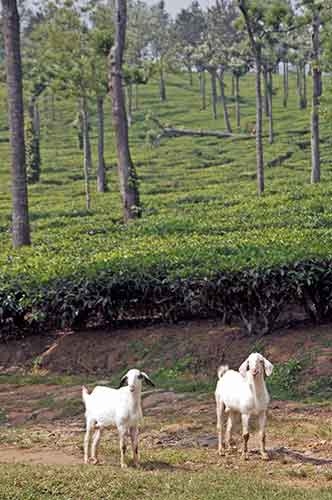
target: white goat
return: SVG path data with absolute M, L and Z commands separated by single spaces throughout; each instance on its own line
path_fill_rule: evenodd
M 90 395 L 87 390 L 83 385 L 82 390 L 82 396 L 86 409 L 85 415 L 86 419 L 86 432 L 84 440 L 84 462 L 89 463 L 89 451 L 90 433 L 92 429 L 95 429 L 91 450 L 91 461 L 94 465 L 98 463 L 97 454 L 97 449 L 103 428 L 115 425 L 118 431 L 120 440 L 121 466 L 122 468 L 126 467 L 125 460 L 126 446 L 127 436 L 130 435 L 133 452 L 134 465 L 138 466 L 138 426 L 143 417 L 141 403 L 142 380 L 144 380 L 148 385 L 155 386 L 147 374 L 136 369 L 131 369 L 122 378 L 118 389 L 114 389 L 102 386 L 96 386 Z M 127 383 L 127 386 L 121 387 Z
M 229 370 L 228 366 L 221 366 L 218 370 L 218 380 L 215 393 L 217 417 L 218 441 L 218 452 L 222 456 L 225 445 L 223 438 L 223 414 L 228 412 L 228 418 L 226 432 L 226 446 L 230 446 L 234 416 L 237 412 L 241 414 L 243 437 L 243 457 L 248 460 L 249 420 L 251 415 L 258 415 L 260 439 L 260 450 L 262 458 L 267 459 L 269 458 L 265 448 L 265 429 L 267 414 L 267 409 L 269 404 L 270 398 L 265 384 L 264 375 L 271 376 L 273 369 L 273 365 L 259 353 L 252 353 L 240 366 L 239 371 Z

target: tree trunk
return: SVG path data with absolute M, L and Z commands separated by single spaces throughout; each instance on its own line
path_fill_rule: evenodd
M 214 137 L 223 139 L 226 138 L 232 138 L 240 140 L 244 140 L 253 139 L 253 135 L 243 134 L 236 134 L 225 132 L 221 132 L 214 130 L 191 129 L 181 128 L 176 128 L 169 126 L 165 126 L 160 123 L 156 118 L 151 118 L 161 131 L 154 142 L 158 143 L 163 138 L 170 138 L 187 136 L 196 137 Z
M 311 183 L 316 183 L 320 182 L 320 146 L 319 113 L 320 97 L 322 93 L 322 87 L 320 63 L 320 17 L 318 13 L 316 12 L 313 17 L 312 28 L 312 80 L 313 84 L 312 95 L 311 129 L 311 145 L 312 155 L 311 178 Z
M 189 82 L 190 86 L 193 86 L 193 77 L 192 68 L 190 65 L 188 69 L 189 77 Z
M 264 63 L 263 67 L 263 71 L 264 87 L 264 111 L 266 116 L 268 117 L 269 115 L 269 111 L 268 107 L 269 107 L 268 88 L 268 71 L 266 66 Z
M 234 74 L 232 74 L 231 79 L 231 96 L 234 97 L 235 95 L 235 78 Z
M 139 109 L 139 85 L 137 84 L 135 84 L 135 111 L 138 111 Z
M 104 151 L 104 96 L 97 96 L 97 111 L 98 133 L 98 160 L 97 183 L 97 192 L 103 193 L 107 191 L 107 186 L 105 166 Z
M 86 209 L 90 210 L 91 206 L 90 185 L 90 176 L 92 168 L 91 148 L 90 141 L 89 126 L 89 122 L 86 97 L 81 97 L 81 107 L 83 130 L 83 143 L 84 165 L 84 175 L 85 189 Z
M 12 218 L 12 239 L 14 247 L 18 247 L 31 244 L 30 235 L 27 182 L 25 158 L 24 123 L 22 77 L 20 42 L 20 24 L 16 0 L 2 0 L 2 13 L 6 58 L 6 67 L 8 94 L 10 130 L 11 150 L 12 201 L 13 205 Z
M 306 64 L 304 61 L 303 68 L 303 105 L 303 109 L 306 109 L 307 107 L 307 83 L 306 68 Z
M 130 82 L 127 86 L 127 99 L 128 107 L 127 105 L 128 123 L 128 127 L 131 127 L 133 119 L 132 118 L 132 104 L 133 100 L 132 85 Z
M 230 122 L 229 117 L 226 100 L 225 95 L 224 74 L 222 70 L 219 77 L 220 87 L 221 97 L 221 101 L 223 110 L 224 121 L 227 132 L 232 133 L 232 130 Z
M 301 63 L 297 65 L 297 89 L 299 108 L 304 110 L 305 106 L 303 91 L 303 72 L 302 65 Z
M 40 154 L 40 144 L 39 121 L 38 111 L 37 106 L 36 99 L 36 95 L 32 95 L 29 102 L 28 111 L 28 121 L 26 129 L 26 164 L 27 176 L 28 182 L 33 183 L 39 182 L 40 178 L 41 159 Z
M 40 140 L 41 133 L 40 126 L 40 114 L 38 102 L 36 102 L 34 112 L 34 126 L 36 133 L 36 137 L 37 135 L 39 142 Z
M 273 100 L 273 82 L 272 71 L 273 70 L 269 69 L 268 74 L 268 103 L 269 123 L 269 144 L 273 144 L 274 140 L 273 123 L 273 104 L 272 106 Z
M 288 102 L 289 87 L 288 76 L 288 61 L 287 61 L 283 63 L 283 105 L 286 109 L 287 108 Z
M 264 167 L 263 146 L 263 142 L 262 138 L 263 132 L 263 122 L 262 117 L 263 113 L 262 106 L 261 79 L 261 64 L 259 54 L 256 57 L 256 123 L 256 157 L 257 179 L 257 184 L 258 194 L 261 195 L 264 191 Z
M 205 70 L 204 70 L 199 73 L 200 77 L 200 85 L 201 103 L 201 110 L 206 110 L 206 79 Z
M 236 124 L 238 129 L 240 129 L 241 124 L 240 107 L 240 76 L 236 74 L 235 77 L 235 102 L 236 120 Z
M 212 102 L 212 106 L 213 116 L 216 121 L 217 117 L 217 95 L 216 76 L 216 72 L 215 70 L 211 70 L 210 75 L 211 73 L 211 86 Z
M 160 95 L 160 99 L 162 102 L 166 101 L 166 89 L 164 75 L 163 64 L 164 63 L 160 62 L 160 80 L 159 85 Z
M 262 133 L 263 131 L 263 126 L 262 113 L 263 115 L 262 104 L 261 79 L 261 48 L 260 44 L 256 42 L 253 29 L 248 12 L 246 2 L 243 0 L 239 0 L 239 7 L 244 17 L 251 46 L 252 52 L 255 56 L 256 76 L 256 161 L 258 194 L 261 195 L 264 191 L 264 162 Z
M 130 154 L 128 135 L 128 127 L 123 90 L 122 73 L 123 55 L 125 44 L 126 27 L 127 17 L 127 7 L 126 0 L 116 0 L 116 30 L 115 43 L 110 52 L 110 90 L 112 98 L 112 115 L 115 133 L 118 163 L 118 169 L 123 208 L 124 221 L 126 222 L 139 216 L 140 214 L 139 208 L 140 204 L 138 186 L 138 181 L 135 169 Z

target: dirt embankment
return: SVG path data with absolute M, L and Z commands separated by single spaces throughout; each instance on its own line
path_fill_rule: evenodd
M 0 372 L 14 372 L 18 370 L 44 369 L 56 373 L 102 375 L 108 376 L 133 366 L 144 367 L 150 371 L 157 370 L 161 367 L 171 368 L 185 358 L 193 373 L 207 374 L 211 375 L 222 362 L 236 368 L 252 350 L 263 352 L 273 363 L 284 363 L 291 359 L 309 358 L 307 377 L 332 376 L 332 326 L 328 325 L 324 326 L 283 330 L 261 338 L 244 336 L 238 328 L 226 327 L 215 321 L 196 321 L 174 325 L 163 325 L 129 329 L 97 331 L 91 330 L 78 332 L 68 331 L 59 331 L 1 344 L 0 355 Z

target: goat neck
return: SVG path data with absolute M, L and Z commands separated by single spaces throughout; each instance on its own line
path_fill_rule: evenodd
M 247 372 L 247 380 L 250 388 L 254 396 L 256 401 L 259 401 L 266 396 L 267 390 L 266 392 L 266 387 L 263 373 L 260 373 L 254 377 L 250 372 Z
M 142 391 L 141 387 L 137 386 L 134 391 L 130 391 L 129 386 L 127 389 L 128 399 L 132 405 L 134 409 L 135 409 L 141 406 L 141 395 Z

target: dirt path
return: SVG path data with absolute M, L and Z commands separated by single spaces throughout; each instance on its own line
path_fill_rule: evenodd
M 78 465 L 82 462 L 79 458 L 69 455 L 59 450 L 39 449 L 30 449 L 8 448 L 0 449 L 0 463 L 6 463 L 15 464 L 19 463 L 24 464 L 59 465 Z
M 58 465 L 82 465 L 82 445 L 84 430 L 83 408 L 80 402 L 80 387 L 56 387 L 39 384 L 21 387 L 2 386 L 0 393 L 0 407 L 10 417 L 5 425 L 0 426 L 0 463 L 12 463 Z M 140 438 L 142 450 L 153 455 L 163 452 L 181 451 L 197 455 L 194 468 L 217 463 L 225 464 L 229 467 L 239 467 L 241 446 L 240 427 L 235 428 L 235 448 L 230 451 L 224 459 L 216 456 L 217 442 L 215 427 L 215 405 L 212 395 L 179 394 L 172 391 L 159 391 L 147 395 L 143 400 L 145 419 Z M 318 405 L 310 405 L 292 402 L 274 401 L 271 407 L 268 425 L 268 444 L 271 460 L 268 467 L 272 471 L 287 465 L 293 467 L 311 466 L 318 470 L 325 468 L 332 469 L 332 408 Z M 118 448 L 116 431 L 112 430 L 105 433 L 103 455 L 105 464 L 118 466 Z M 250 441 L 251 454 L 249 467 L 265 467 L 260 460 L 258 438 L 253 425 Z M 61 408 L 74 400 L 78 402 L 79 414 L 72 416 L 61 415 Z M 32 409 L 43 400 L 52 407 L 42 408 L 37 411 Z M 47 399 L 48 394 L 57 394 L 51 399 Z M 20 412 L 13 410 L 20 405 Z

